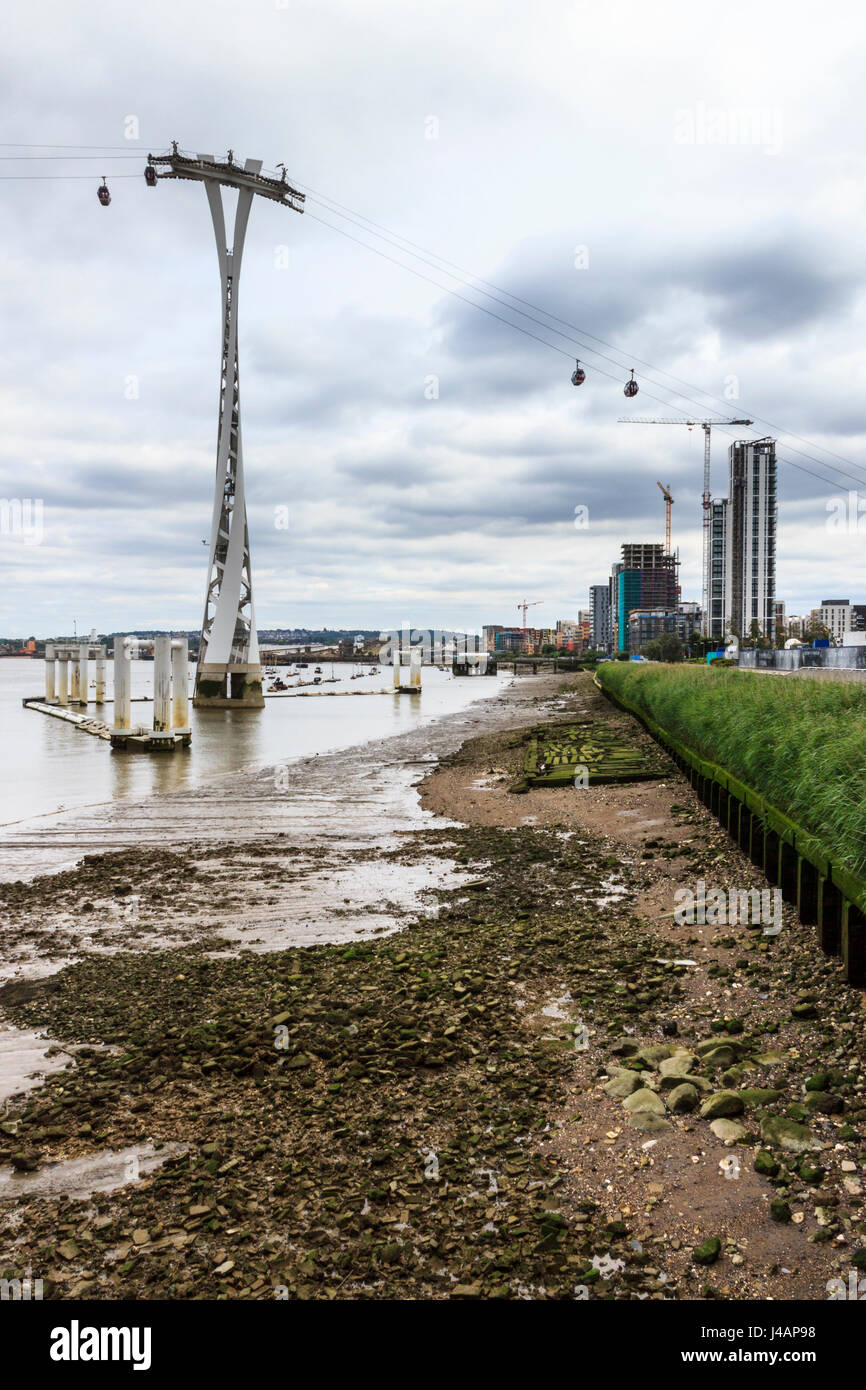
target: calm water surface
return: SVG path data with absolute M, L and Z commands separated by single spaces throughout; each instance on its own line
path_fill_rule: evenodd
M 390 668 L 351 681 L 351 671 L 369 671 L 372 667 L 335 664 L 332 671 L 340 682 L 322 687 L 330 691 L 387 690 L 385 694 L 268 698 L 262 711 L 192 711 L 192 746 L 188 751 L 158 754 L 113 752 L 105 741 L 79 731 L 71 724 L 22 708 L 22 698 L 44 694 L 44 663 L 26 658 L 0 659 L 0 832 L 38 818 L 127 798 L 136 799 L 193 787 L 229 772 L 346 748 L 371 740 L 406 733 L 501 690 L 511 676 L 457 678 L 433 668 L 424 668 L 422 697 L 396 696 L 390 690 Z M 133 662 L 133 696 L 153 696 L 153 662 Z M 133 703 L 133 723 L 152 724 L 152 704 Z M 90 704 L 87 713 L 111 723 L 113 707 L 109 702 L 102 709 Z M 112 697 L 112 662 L 107 663 L 107 698 Z M 322 663 L 323 677 L 332 675 L 330 663 Z M 303 675 L 311 680 L 314 662 Z

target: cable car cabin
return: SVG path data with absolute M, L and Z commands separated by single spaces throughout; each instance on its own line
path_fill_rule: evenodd
M 97 195 L 101 205 L 106 207 L 110 204 L 111 198 L 107 184 L 104 180 L 102 184 L 98 189 Z
M 571 385 L 578 386 L 584 383 L 586 374 L 584 370 L 580 367 L 579 360 L 576 360 L 576 367 L 571 376 Z
M 639 386 L 634 379 L 634 373 L 632 369 L 631 378 L 624 387 L 624 395 L 629 398 L 631 398 L 637 395 L 639 390 Z
M 147 186 L 150 187 L 155 187 L 157 182 L 157 177 L 155 168 L 149 164 L 145 169 L 144 174 Z

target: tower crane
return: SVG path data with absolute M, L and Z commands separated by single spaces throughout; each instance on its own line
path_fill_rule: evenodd
M 526 613 L 528 608 L 532 606 L 538 606 L 544 601 L 534 601 L 530 602 L 525 600 L 517 604 L 518 611 L 522 610 L 523 614 L 523 631 L 526 632 Z
M 740 418 L 729 419 L 721 417 L 697 420 L 693 419 L 642 417 L 619 417 L 619 423 L 686 425 L 691 429 L 698 425 L 704 430 L 704 472 L 702 501 L 703 517 L 702 570 L 702 633 L 708 636 L 709 626 L 710 550 L 710 538 L 712 503 L 710 484 L 710 451 L 711 431 L 712 425 L 751 425 L 753 420 Z
M 674 501 L 669 488 L 662 485 L 660 481 L 657 481 L 657 485 L 662 492 L 665 499 L 666 508 L 665 549 L 665 553 L 669 555 L 671 552 L 671 509 Z

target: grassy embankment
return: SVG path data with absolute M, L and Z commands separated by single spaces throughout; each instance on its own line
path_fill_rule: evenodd
M 605 663 L 598 674 L 603 687 L 624 698 L 702 756 L 717 763 L 753 787 L 772 804 L 820 840 L 833 861 L 858 876 L 866 876 L 866 796 L 863 789 L 866 766 L 866 685 L 776 678 L 739 671 Z

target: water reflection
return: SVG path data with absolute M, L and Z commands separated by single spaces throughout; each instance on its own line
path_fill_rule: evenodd
M 243 768 L 285 762 L 408 731 L 501 689 L 506 677 L 453 678 L 449 672 L 425 667 L 421 697 L 394 695 L 388 668 L 350 679 L 353 667 L 334 664 L 335 683 L 322 688 L 338 693 L 269 698 L 264 711 L 204 710 L 191 711 L 192 747 L 170 753 L 112 752 L 105 743 L 61 721 L 22 708 L 22 699 L 43 694 L 43 662 L 13 658 L 0 660 L 0 765 L 5 770 L 0 793 L 0 829 L 39 817 L 123 799 L 139 799 L 198 786 L 216 776 Z M 148 725 L 152 722 L 153 663 L 132 663 L 133 721 Z M 113 705 L 89 706 L 87 712 L 111 721 Z M 113 694 L 113 662 L 107 662 L 107 696 Z M 326 663 L 324 671 L 327 681 L 332 668 Z M 195 669 L 189 666 L 190 686 Z

